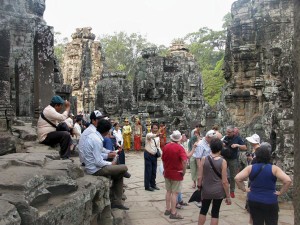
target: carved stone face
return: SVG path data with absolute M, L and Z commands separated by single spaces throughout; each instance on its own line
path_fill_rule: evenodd
M 45 9 L 45 0 L 33 0 L 33 12 L 37 15 L 42 17 L 44 13 Z
M 118 98 L 114 96 L 109 96 L 107 95 L 104 99 L 104 112 L 110 115 L 113 115 L 117 113 L 118 111 Z

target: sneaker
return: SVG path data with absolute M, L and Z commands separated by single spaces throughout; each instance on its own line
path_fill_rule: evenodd
M 235 198 L 235 193 L 234 192 L 230 192 L 230 194 L 231 198 Z

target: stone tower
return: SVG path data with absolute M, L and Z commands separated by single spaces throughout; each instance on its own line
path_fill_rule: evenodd
M 174 42 L 170 48 L 170 55 L 166 57 L 161 57 L 156 55 L 156 48 L 151 48 L 145 49 L 142 54 L 144 60 L 138 64 L 137 72 L 134 81 L 133 90 L 139 114 L 148 114 L 153 121 L 164 121 L 171 130 L 177 129 L 184 131 L 195 123 L 201 120 L 201 110 L 204 106 L 204 102 L 202 90 L 202 79 L 196 62 L 182 42 Z
M 277 164 L 282 166 L 287 172 L 292 171 L 293 167 L 293 132 L 294 128 L 293 113 L 293 107 L 294 83 L 291 60 L 292 40 L 294 29 L 293 6 L 292 1 L 280 0 L 276 1 L 260 0 L 239 0 L 232 4 L 232 10 L 233 21 L 231 26 L 228 31 L 224 69 L 227 82 L 224 93 L 224 99 L 226 108 L 232 120 L 227 122 L 244 128 L 244 134 L 250 135 L 256 132 L 261 136 L 262 140 L 271 142 Z
M 96 84 L 100 79 L 102 74 L 103 68 L 103 62 L 104 58 L 101 52 L 101 46 L 100 42 L 94 41 L 95 35 L 91 31 L 92 29 L 88 27 L 76 29 L 76 32 L 72 34 L 72 41 L 66 45 L 65 49 L 65 53 L 63 57 L 62 69 L 62 73 L 64 77 L 64 82 L 71 85 L 73 89 L 73 94 L 77 99 L 77 111 L 90 111 L 95 108 L 96 90 Z

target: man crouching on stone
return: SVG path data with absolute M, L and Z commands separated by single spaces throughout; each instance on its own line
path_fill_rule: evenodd
M 112 196 L 111 199 L 111 208 L 116 208 L 126 210 L 130 209 L 122 204 L 123 184 L 123 177 L 125 173 L 126 173 L 128 169 L 126 165 L 116 165 L 116 161 L 110 162 L 104 160 L 101 154 L 103 147 L 103 142 L 104 138 L 109 132 L 111 128 L 111 124 L 108 120 L 102 119 L 97 123 L 97 132 L 91 133 L 86 137 L 85 142 L 83 146 L 80 150 L 80 157 L 85 165 L 85 169 L 87 173 L 96 176 L 101 176 L 110 177 L 113 181 L 111 189 Z
M 70 155 L 70 146 L 72 141 L 70 133 L 67 131 L 56 131 L 56 127 L 58 123 L 63 121 L 67 119 L 70 109 L 70 102 L 64 100 L 59 96 L 54 96 L 51 101 L 49 105 L 43 110 L 38 120 L 37 129 L 38 139 L 40 143 L 50 146 L 53 146 L 59 143 L 60 145 L 60 157 L 63 159 L 68 159 Z M 63 109 L 63 105 L 65 105 L 65 110 L 62 114 L 58 113 Z

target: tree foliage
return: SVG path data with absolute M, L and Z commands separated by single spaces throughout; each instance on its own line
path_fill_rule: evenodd
M 220 100 L 222 92 L 222 88 L 225 83 L 225 80 L 223 74 L 222 65 L 223 67 L 224 58 L 221 59 L 221 60 L 217 62 L 216 67 L 212 70 L 204 69 L 202 72 L 202 76 L 204 84 L 204 91 L 203 89 L 204 97 L 209 105 L 213 106 Z
M 61 65 L 63 59 L 64 49 L 65 51 L 65 46 L 68 42 L 68 38 L 66 37 L 62 37 L 60 32 L 55 32 L 54 35 L 54 54 L 57 59 Z
M 229 13 L 223 17 L 223 30 L 219 31 L 215 31 L 206 27 L 201 28 L 196 32 L 190 33 L 185 36 L 184 40 L 188 45 L 189 50 L 195 57 L 198 63 L 200 70 L 202 73 L 204 85 L 204 97 L 208 103 L 212 106 L 216 104 L 220 99 L 222 91 L 222 87 L 225 83 L 222 68 L 224 60 L 225 51 L 226 35 L 227 30 L 226 30 L 231 23 L 231 14 Z
M 104 35 L 99 38 L 100 42 L 102 45 L 106 60 L 105 59 L 107 71 L 123 71 L 127 73 L 129 78 L 132 78 L 138 61 L 140 57 L 140 54 L 143 49 L 151 46 L 150 42 L 147 42 L 146 38 L 141 35 L 136 33 L 128 34 L 124 32 L 116 32 L 112 35 L 107 35 L 109 34 Z

